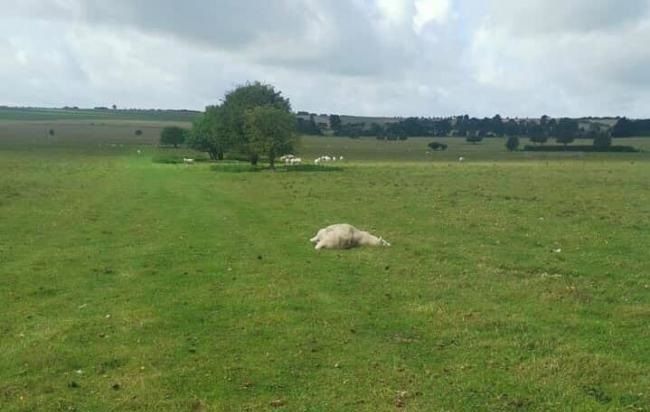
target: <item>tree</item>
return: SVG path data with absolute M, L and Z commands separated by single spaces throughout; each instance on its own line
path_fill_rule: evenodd
M 500 136 L 502 136 L 504 132 L 504 127 L 502 119 L 500 115 L 496 114 L 491 120 L 491 128 L 495 135 Z
M 253 107 L 245 112 L 245 116 L 244 129 L 251 152 L 267 155 L 271 168 L 274 168 L 276 156 L 293 151 L 296 142 L 295 127 L 296 122 L 293 114 L 271 105 Z
M 555 128 L 556 136 L 556 142 L 561 143 L 566 147 L 566 145 L 574 141 L 579 131 L 579 124 L 577 120 L 568 118 L 561 118 L 558 122 Z
M 299 117 L 296 118 L 297 122 L 297 129 L 298 133 L 308 135 L 315 135 L 319 136 L 322 135 L 322 132 L 318 126 L 315 121 L 315 117 L 312 113 L 309 117 L 309 120 Z
M 594 138 L 593 142 L 593 146 L 598 149 L 604 149 L 610 147 L 612 142 L 612 139 L 610 135 L 606 133 L 601 132 Z
M 339 130 L 342 126 L 342 122 L 339 115 L 333 114 L 332 113 L 329 117 L 330 128 L 335 131 Z
M 385 135 L 385 130 L 383 126 L 375 122 L 373 122 L 370 127 L 370 129 L 369 133 L 374 136 L 379 140 L 383 140 Z
M 169 126 L 171 127 L 166 127 L 161 131 L 160 140 L 160 145 L 173 145 L 175 149 L 181 144 L 185 142 L 187 130 L 176 126 Z
M 629 137 L 634 136 L 634 127 L 633 122 L 623 116 L 622 118 L 618 119 L 613 127 L 611 132 L 613 137 Z
M 519 134 L 520 132 L 520 128 L 518 123 L 514 119 L 510 119 L 505 123 L 503 125 L 503 133 L 507 136 L 514 136 Z
M 208 106 L 202 116 L 194 121 L 192 128 L 187 141 L 189 147 L 199 151 L 207 152 L 212 160 L 222 160 L 228 147 L 227 143 L 219 131 L 218 125 L 220 116 L 220 106 Z
M 544 131 L 543 125 L 534 123 L 528 128 L 528 134 L 531 142 L 538 144 L 543 144 L 547 142 L 548 138 Z
M 510 151 L 516 151 L 519 146 L 519 138 L 515 136 L 511 136 L 507 139 L 506 144 L 506 148 Z
M 428 147 L 433 150 L 436 151 L 442 150 L 443 151 L 447 149 L 448 145 L 443 143 L 437 142 L 432 142 L 428 144 Z
M 291 106 L 289 100 L 281 95 L 281 92 L 275 90 L 273 86 L 257 82 L 239 86 L 225 95 L 223 102 L 217 112 L 218 116 L 214 125 L 215 132 L 225 150 L 237 150 L 249 156 L 251 164 L 256 165 L 260 154 L 255 149 L 258 145 L 249 145 L 248 136 L 244 129 L 246 112 L 256 107 L 269 105 L 286 112 L 291 113 Z
M 483 136 L 479 133 L 472 133 L 472 134 L 466 137 L 466 141 L 470 143 L 475 144 L 480 142 L 483 140 Z
M 434 126 L 435 130 L 434 134 L 437 136 L 448 136 L 452 130 L 452 126 L 451 119 L 447 118 L 434 122 Z

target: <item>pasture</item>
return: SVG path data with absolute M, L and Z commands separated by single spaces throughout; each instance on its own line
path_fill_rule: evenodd
M 0 406 L 3 411 L 56 410 L 204 411 L 259 410 L 313 411 L 650 410 L 650 279 L 648 275 L 650 252 L 650 157 L 645 153 L 575 155 L 506 153 L 500 138 L 476 146 L 451 138 L 448 152 L 425 154 L 427 139 L 400 142 L 305 138 L 300 154 L 304 159 L 330 153 L 347 157 L 344 162 L 320 168 L 304 167 L 256 171 L 235 163 L 164 164 L 151 161 L 158 156 L 181 157 L 188 151 L 152 147 L 158 123 L 93 126 L 83 122 L 60 123 L 53 140 L 47 137 L 48 123 L 0 123 L 0 198 Z M 318 228 L 337 222 L 348 222 L 389 239 L 393 247 L 315 252 L 308 240 Z M 131 130 L 151 126 L 138 140 Z

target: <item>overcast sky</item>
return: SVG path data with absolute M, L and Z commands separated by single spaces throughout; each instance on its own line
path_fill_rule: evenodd
M 219 100 L 227 90 L 252 79 L 270 83 L 289 97 L 295 110 L 366 115 L 416 115 L 437 116 L 468 113 L 475 116 L 541 116 L 625 115 L 633 117 L 650 117 L 650 0 L 184 0 L 0 0 L 0 104 L 27 106 L 103 106 L 200 109 Z

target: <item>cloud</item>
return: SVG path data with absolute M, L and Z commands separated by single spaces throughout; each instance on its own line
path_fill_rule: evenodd
M 644 18 L 648 11 L 648 0 L 574 0 L 568 1 L 550 0 L 529 0 L 525 1 L 509 0 L 490 0 L 490 18 L 493 24 L 515 35 L 548 35 L 582 33 L 594 31 L 613 30 L 638 21 Z
M 557 115 L 619 114 L 623 113 L 644 114 L 640 103 L 647 100 L 647 93 L 650 86 L 650 77 L 641 67 L 650 63 L 650 54 L 644 48 L 645 39 L 650 38 L 650 21 L 648 17 L 648 2 L 634 0 L 622 3 L 617 1 L 576 1 L 565 7 L 553 7 L 546 2 L 536 0 L 524 3 L 505 0 L 493 0 L 488 14 L 474 34 L 469 53 L 475 80 L 483 86 L 511 93 L 525 92 L 527 103 L 534 107 L 548 107 L 550 112 Z
M 175 0 L 25 0 L 6 4 L 0 19 L 0 67 L 2 104 L 77 105 L 103 105 L 201 108 L 216 101 L 224 92 L 250 79 L 272 83 L 290 97 L 295 109 L 325 112 L 389 115 L 444 115 L 466 113 L 480 116 L 498 114 L 518 116 L 604 114 L 647 115 L 646 108 L 650 106 L 650 55 L 644 46 L 650 35 L 649 1 L 576 0 L 569 2 L 534 0 L 349 0 L 345 2 L 321 0 L 224 0 L 216 1 L 188 0 L 181 5 Z
M 449 17 L 451 6 L 448 0 L 435 1 L 425 0 L 416 0 L 414 4 L 416 12 L 413 18 L 413 27 L 415 31 L 419 33 L 422 32 L 426 25 L 433 22 L 441 24 L 445 23 Z

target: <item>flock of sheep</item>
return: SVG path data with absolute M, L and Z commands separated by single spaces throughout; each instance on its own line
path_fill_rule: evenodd
M 291 154 L 287 154 L 280 157 L 279 160 L 283 162 L 287 165 L 298 165 L 302 164 L 302 159 Z M 343 156 L 332 156 L 324 155 L 319 157 L 314 160 L 314 164 L 317 165 L 327 162 L 334 162 L 338 160 L 343 161 L 344 160 Z

